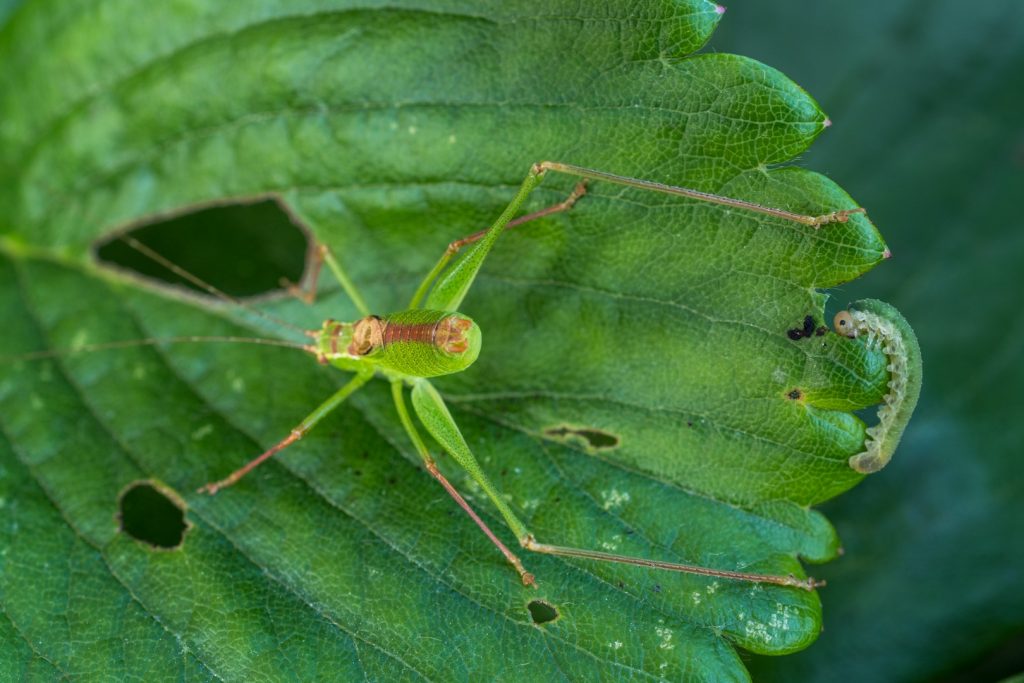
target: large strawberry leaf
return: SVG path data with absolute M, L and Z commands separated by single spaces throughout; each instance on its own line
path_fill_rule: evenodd
M 377 311 L 399 309 L 447 242 L 495 218 L 532 162 L 550 158 L 814 213 L 855 205 L 836 185 L 806 170 L 773 168 L 801 153 L 828 124 L 815 102 L 780 73 L 748 59 L 720 54 L 687 57 L 707 40 L 722 14 L 707 2 L 609 2 L 583 11 L 577 3 L 396 3 L 384 8 L 332 3 L 162 3 L 139 12 L 109 0 L 19 7 L 0 32 L 0 199 L 6 207 L 0 289 L 7 326 L 0 351 L 6 354 L 136 337 L 246 333 L 262 324 L 229 308 L 159 291 L 95 266 L 89 248 L 129 221 L 187 206 L 273 193 L 342 259 Z M 485 539 L 420 468 L 381 387 L 372 385 L 276 461 L 212 500 L 190 492 L 278 440 L 345 377 L 282 349 L 167 345 L 5 365 L 0 392 L 4 640 L 11 672 L 48 676 L 177 671 L 181 677 L 516 679 L 656 677 L 728 680 L 747 677 L 735 647 L 777 655 L 808 646 L 821 627 L 818 595 L 802 591 L 528 555 L 540 590 L 525 589 Z M 863 444 L 863 423 L 849 412 L 878 402 L 886 379 L 882 355 L 831 334 L 793 341 L 786 330 L 823 319 L 823 288 L 854 278 L 882 260 L 885 245 L 865 217 L 817 231 L 781 221 L 597 183 L 573 211 L 504 236 L 463 307 L 485 330 L 485 352 L 471 370 L 438 382 L 479 459 L 540 539 L 730 569 L 800 575 L 798 556 L 817 563 L 834 557 L 838 542 L 827 520 L 807 508 L 859 482 L 845 460 Z M 120 491 L 141 478 L 158 481 L 185 499 L 190 527 L 181 548 L 157 551 L 121 534 L 114 520 Z M 300 325 L 357 314 L 327 278 L 317 307 L 284 300 L 266 307 Z M 534 209 L 563 199 L 573 181 L 551 177 L 533 199 Z M 489 507 L 449 462 L 441 464 L 495 526 Z M 558 619 L 537 626 L 527 605 L 540 598 L 556 608 Z

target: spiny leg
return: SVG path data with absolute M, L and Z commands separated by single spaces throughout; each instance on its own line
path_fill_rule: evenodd
M 519 574 L 524 585 L 535 585 L 535 580 L 533 575 L 527 571 L 517 556 L 501 541 L 439 470 L 413 423 L 407 409 L 402 391 L 403 387 L 400 379 L 391 383 L 394 402 L 402 424 L 422 459 L 428 472 L 435 478 L 500 551 Z
M 437 276 L 423 307 L 427 309 L 450 311 L 456 311 L 469 290 L 487 255 L 502 232 L 513 219 L 529 195 L 541 182 L 546 171 L 535 164 L 530 170 L 514 197 L 494 223 L 481 238 L 473 243 L 463 257 L 445 270 L 442 263 L 430 271 L 417 292 L 417 297 L 420 291 L 431 287 L 430 282 Z
M 309 291 L 305 291 L 298 285 L 282 278 L 281 283 L 288 293 L 308 304 L 312 304 L 315 300 L 318 286 L 318 280 L 323 264 L 327 263 L 329 269 L 344 291 L 363 317 L 370 315 L 369 309 L 361 295 L 337 259 L 326 244 L 319 244 L 312 250 L 309 280 Z
M 825 581 L 819 581 L 812 578 L 800 579 L 793 576 L 783 576 L 714 569 L 701 566 L 668 562 L 614 554 L 598 551 L 538 543 L 531 533 L 520 541 L 523 547 L 534 552 L 559 556 L 617 563 L 685 573 L 757 583 L 766 583 L 783 586 L 800 588 L 809 591 L 825 585 Z
M 696 200 L 776 217 L 817 228 L 830 223 L 846 223 L 851 215 L 866 212 L 862 207 L 835 211 L 817 216 L 799 214 L 746 201 L 691 189 L 617 175 L 601 171 L 558 162 L 544 161 L 534 165 L 541 173 L 548 170 L 587 179 L 599 180 L 630 187 L 680 196 Z
M 488 228 L 451 242 L 439 260 L 422 281 L 410 303 L 409 308 L 417 308 L 430 289 L 436 279 L 443 271 L 453 257 L 464 247 L 477 242 L 484 238 L 492 228 Z M 586 192 L 586 180 L 578 182 L 571 194 L 561 202 L 509 221 L 503 228 L 509 230 L 529 222 L 571 209 L 574 205 Z
M 220 490 L 233 484 L 268 459 L 285 448 L 299 440 L 307 433 L 324 417 L 336 408 L 353 393 L 373 377 L 374 372 L 372 368 L 358 374 L 334 394 L 320 405 L 283 439 L 266 451 L 233 472 L 223 479 L 209 483 L 200 488 L 198 492 L 214 495 Z
M 429 433 L 469 474 L 491 500 L 525 549 L 535 552 L 565 557 L 603 561 L 757 583 L 764 583 L 810 590 L 825 584 L 812 579 L 801 579 L 791 576 L 782 576 L 713 569 L 694 565 L 659 561 L 576 548 L 544 544 L 537 542 L 534 536 L 512 511 L 482 470 L 438 392 L 425 380 L 417 380 L 412 393 L 413 405 L 419 418 Z
M 324 252 L 325 246 L 313 243 L 312 247 L 307 252 L 307 258 L 309 262 L 308 271 L 303 278 L 308 283 L 305 287 L 301 283 L 296 283 L 285 277 L 279 278 L 279 285 L 291 296 L 298 299 L 308 305 L 312 305 L 316 299 L 319 277 L 324 261 Z

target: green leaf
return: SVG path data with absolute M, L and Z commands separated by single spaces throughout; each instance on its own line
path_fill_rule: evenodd
M 715 42 L 720 49 L 742 49 L 783 69 L 819 96 L 837 125 L 812 150 L 806 162 L 842 178 L 885 229 L 893 260 L 849 288 L 843 297 L 877 296 L 894 304 L 915 324 L 927 367 L 921 403 L 892 465 L 868 484 L 827 506 L 847 549 L 843 559 L 819 571 L 828 579 L 824 632 L 815 646 L 795 657 L 756 661 L 756 679 L 770 681 L 882 680 L 895 682 L 996 680 L 1024 669 L 1024 593 L 1019 588 L 1024 569 L 1024 471 L 1020 462 L 1024 437 L 1024 342 L 1019 293 L 1024 284 L 1020 189 L 1024 184 L 1023 90 L 1016 86 L 1024 69 L 1024 6 L 1019 3 L 830 3 L 809 14 L 805 2 L 733 5 Z M 779 41 L 782 30 L 801 39 Z
M 5 324 L 1 354 L 144 337 L 269 333 L 253 316 L 98 268 L 90 247 L 131 221 L 185 207 L 273 193 L 336 253 L 375 310 L 399 310 L 449 241 L 484 227 L 499 214 L 532 163 L 545 158 L 696 188 L 814 215 L 857 205 L 828 179 L 784 164 L 806 149 L 828 122 L 812 98 L 777 71 L 746 58 L 717 53 L 696 56 L 722 15 L 704 1 L 603 3 L 583 12 L 577 3 L 394 3 L 386 8 L 357 8 L 341 2 L 159 3 L 141 15 L 107 1 L 18 8 L 0 32 L 0 200 L 6 208 L 0 278 Z M 805 591 L 524 555 L 540 589 L 524 588 L 500 556 L 420 466 L 381 385 L 373 383 L 300 443 L 214 499 L 192 492 L 274 444 L 347 377 L 298 353 L 262 347 L 179 345 L 124 349 L 6 365 L 0 382 L 0 495 L 5 511 L 0 569 L 3 639 L 15 674 L 44 677 L 143 674 L 240 680 L 294 678 L 483 680 L 633 678 L 744 680 L 748 675 L 735 648 L 778 655 L 807 647 L 821 630 L 819 596 Z M 793 342 L 786 330 L 825 320 L 823 288 L 853 279 L 881 261 L 886 245 L 864 216 L 821 230 L 595 182 L 573 211 L 504 235 L 463 307 L 484 329 L 484 352 L 470 371 L 437 382 L 482 465 L 540 540 L 746 571 L 803 574 L 798 557 L 817 563 L 834 558 L 839 543 L 828 521 L 810 508 L 860 481 L 845 461 L 864 443 L 864 424 L 849 411 L 877 404 L 887 381 L 884 356 L 833 334 Z M 118 494 L 133 481 L 152 479 L 183 496 L 191 526 L 180 549 L 157 551 L 117 531 Z M 302 327 L 358 314 L 326 275 L 317 305 L 277 299 L 260 305 Z M 531 210 L 563 200 L 573 179 L 550 177 L 532 199 Z M 496 529 L 491 507 L 444 457 L 439 464 Z M 535 626 L 528 604 L 538 598 L 557 608 L 558 619 Z

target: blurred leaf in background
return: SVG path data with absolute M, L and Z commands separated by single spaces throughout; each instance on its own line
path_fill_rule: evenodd
M 716 49 L 741 52 L 779 67 L 817 97 L 836 123 L 802 161 L 843 181 L 884 229 L 893 259 L 855 283 L 832 290 L 838 305 L 868 295 L 894 303 L 914 325 L 921 343 L 926 371 L 921 403 L 893 463 L 864 486 L 822 508 L 836 524 L 846 552 L 844 559 L 821 569 L 830 582 L 824 599 L 825 631 L 814 647 L 792 658 L 755 660 L 755 678 L 767 681 L 991 681 L 1024 668 L 1024 322 L 1020 300 L 1024 278 L 1024 2 L 899 2 L 811 3 L 783 0 L 770 3 L 735 1 L 713 44 Z

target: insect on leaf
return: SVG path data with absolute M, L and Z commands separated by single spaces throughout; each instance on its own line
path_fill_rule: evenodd
M 708 191 L 813 215 L 857 205 L 836 184 L 811 171 L 784 167 L 828 126 L 819 105 L 781 73 L 747 58 L 698 51 L 723 15 L 706 2 L 398 2 L 370 10 L 342 2 L 158 3 L 144 12 L 117 11 L 26 1 L 0 27 L 0 190 L 5 228 L 0 264 L 4 355 L 146 337 L 271 334 L 265 322 L 230 306 L 168 292 L 95 266 L 90 248 L 128 223 L 182 208 L 272 195 L 343 263 L 375 312 L 400 311 L 449 241 L 488 226 L 509 201 L 533 162 L 550 159 Z M 536 680 L 650 677 L 743 680 L 747 675 L 736 648 L 781 655 L 809 646 L 821 628 L 818 593 L 521 553 L 539 588 L 529 589 L 423 469 L 394 412 L 386 383 L 373 382 L 290 449 L 214 499 L 192 493 L 275 443 L 348 377 L 288 348 L 184 344 L 121 349 L 5 364 L 0 375 L 0 498 L 4 511 L 0 580 L 6 667 L 73 678 L 103 663 L 117 677 L 167 671 L 197 679 L 509 680 L 526 670 Z M 829 523 L 809 506 L 837 495 L 862 479 L 846 462 L 864 443 L 864 424 L 850 412 L 880 402 L 886 383 L 884 355 L 831 333 L 793 340 L 786 331 L 824 318 L 824 288 L 855 278 L 881 261 L 886 246 L 865 216 L 820 228 L 594 181 L 572 210 L 504 234 L 460 307 L 483 329 L 483 351 L 470 370 L 435 381 L 467 441 L 496 487 L 541 541 L 732 570 L 803 576 L 802 563 L 832 560 L 839 543 Z M 118 494 L 135 481 L 154 481 L 183 497 L 189 527 L 180 547 L 157 550 L 117 530 Z M 285 298 L 258 305 L 302 328 L 360 316 L 326 276 L 315 306 Z M 439 456 L 439 466 L 510 546 L 515 543 L 486 500 L 449 458 Z M 530 198 L 530 212 L 563 200 L 575 181 L 551 174 Z

